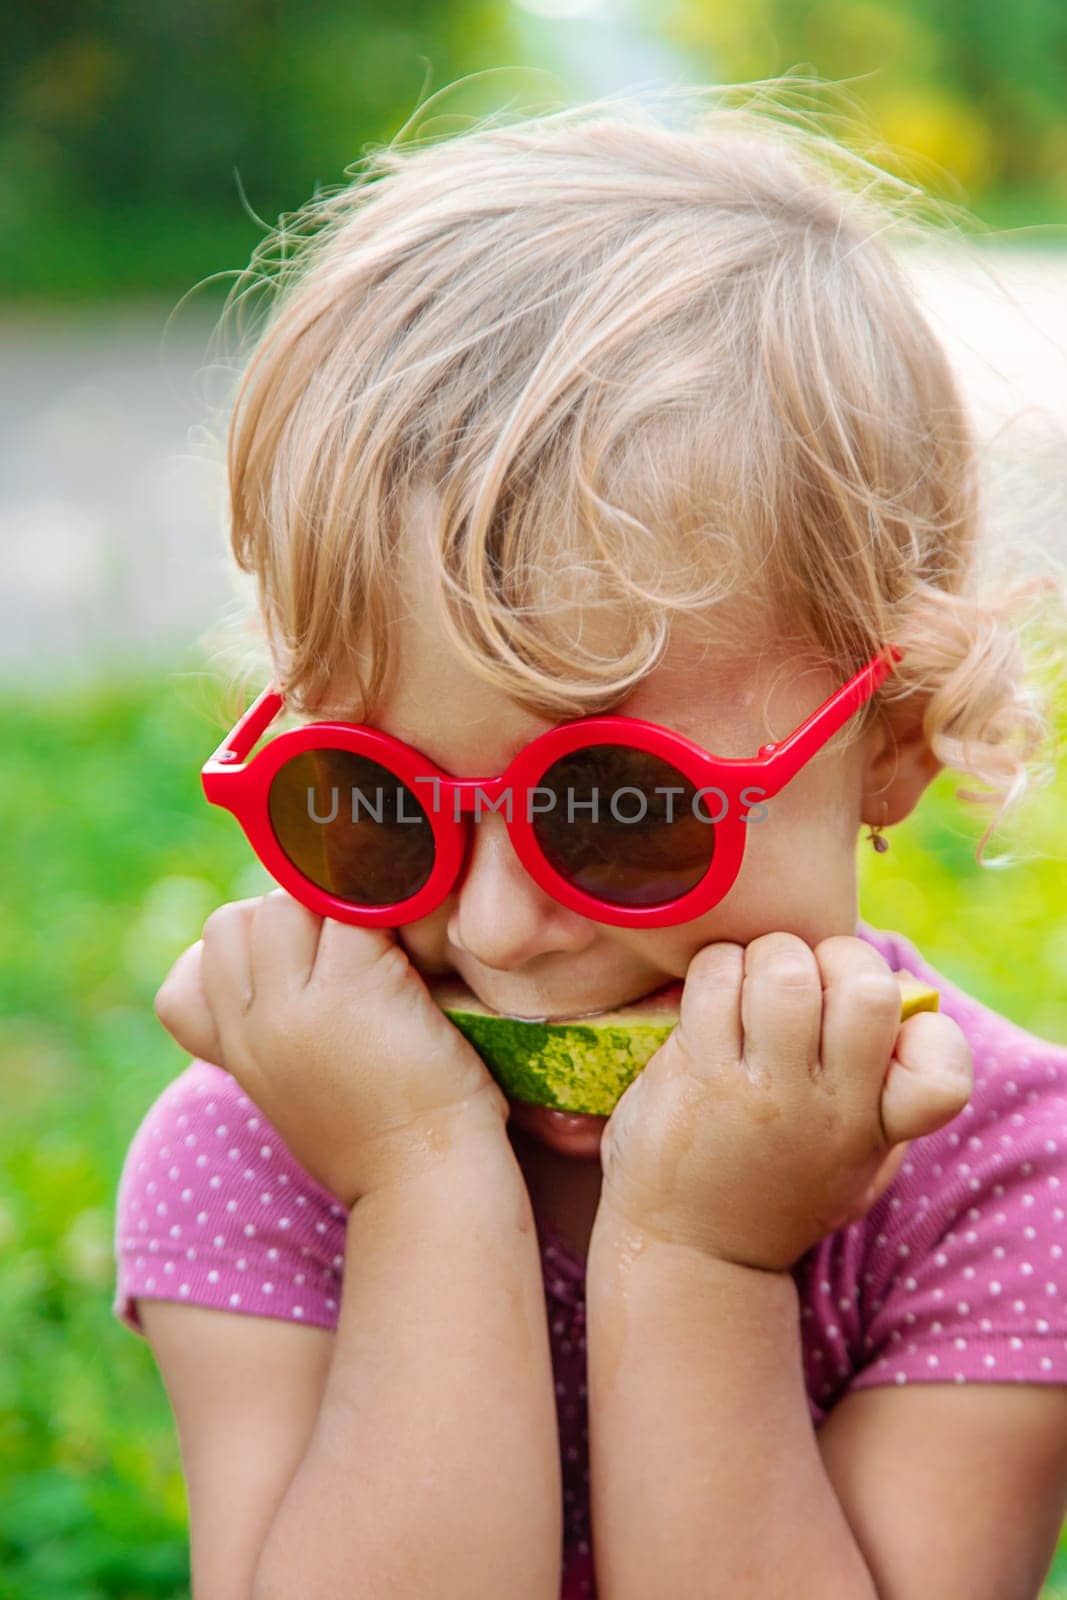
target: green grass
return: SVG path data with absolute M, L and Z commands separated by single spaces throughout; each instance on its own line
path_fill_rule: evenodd
M 13 912 L 0 927 L 0 1007 L 5 1105 L 0 1134 L 0 1311 L 6 1353 L 0 1372 L 0 1589 L 6 1600 L 177 1600 L 188 1595 L 186 1502 L 172 1418 L 149 1348 L 111 1317 L 113 1198 L 128 1141 L 152 1099 L 188 1060 L 153 1019 L 152 997 L 171 960 L 196 937 L 212 905 L 259 890 L 264 881 L 233 821 L 203 803 L 197 769 L 219 738 L 223 694 L 198 665 L 124 684 L 90 682 L 68 695 L 1 696 L 3 871 Z M 1030 857 L 1010 871 L 987 872 L 972 863 L 977 827 L 951 798 L 956 779 L 943 773 L 912 820 L 891 831 L 892 849 L 883 857 L 861 844 L 862 913 L 869 922 L 904 932 L 944 974 L 1029 1028 L 1067 1043 L 1067 942 L 1063 928 L 1064 862 L 1057 826 L 1067 810 L 1067 771 L 1029 807 L 1017 847 Z M 1067 1593 L 1067 1542 L 1049 1580 Z

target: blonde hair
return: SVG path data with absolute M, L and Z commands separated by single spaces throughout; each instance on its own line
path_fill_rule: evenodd
M 255 582 L 277 678 L 295 709 L 336 715 L 329 691 L 344 680 L 348 713 L 368 721 L 396 662 L 399 552 L 419 506 L 430 506 L 418 558 L 426 582 L 439 585 L 449 639 L 472 671 L 536 714 L 561 719 L 605 710 L 626 696 L 661 659 L 677 616 L 723 622 L 728 595 L 753 600 L 776 644 L 847 677 L 889 640 L 906 650 L 903 662 L 843 737 L 854 738 L 893 701 L 913 698 L 927 744 L 941 763 L 991 786 L 959 797 L 1000 807 L 977 849 L 1028 785 L 1050 734 L 1048 710 L 1028 678 L 1022 643 L 1032 601 L 1058 587 L 1046 578 L 983 592 L 979 583 L 979 496 L 975 439 L 952 370 L 883 236 L 891 225 L 913 228 L 919 191 L 845 148 L 806 116 L 785 116 L 771 84 L 678 91 L 671 105 L 696 105 L 692 116 L 667 119 L 632 95 L 505 123 L 491 118 L 443 141 L 371 148 L 351 182 L 320 194 L 260 243 L 240 290 L 268 283 L 272 298 L 236 396 L 227 445 L 233 555 Z M 576 603 L 627 621 L 626 643 L 601 654 L 556 624 L 562 605 Z

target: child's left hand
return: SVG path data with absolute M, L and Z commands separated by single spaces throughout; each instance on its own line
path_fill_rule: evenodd
M 602 1137 L 603 1205 L 656 1238 L 690 1245 L 711 1256 L 765 1270 L 786 1271 L 819 1239 L 866 1214 L 896 1174 L 911 1140 L 933 1132 L 958 1115 L 969 1100 L 973 1082 L 971 1051 L 958 1025 L 943 1013 L 922 1011 L 900 1023 L 900 988 L 883 958 L 863 939 L 832 935 L 812 949 L 796 935 L 775 931 L 742 945 L 717 942 L 698 951 L 688 966 L 678 1024 L 618 1101 Z

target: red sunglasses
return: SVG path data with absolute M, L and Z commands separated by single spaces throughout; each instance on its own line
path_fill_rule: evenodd
M 469 816 L 502 809 L 514 851 L 534 881 L 561 904 L 597 922 L 632 928 L 668 927 L 699 917 L 725 896 L 740 870 L 748 826 L 762 820 L 745 809 L 775 796 L 876 690 L 904 653 L 892 644 L 872 659 L 781 742 L 763 745 L 754 759 L 718 758 L 678 733 L 641 719 L 608 715 L 572 720 L 545 731 L 518 753 L 499 777 L 457 780 L 411 746 L 381 731 L 348 722 L 318 722 L 283 732 L 246 763 L 250 750 L 283 709 L 284 695 L 269 687 L 258 697 L 201 769 L 206 797 L 234 814 L 264 866 L 280 885 L 315 913 L 363 926 L 395 926 L 416 921 L 437 909 L 453 889 L 467 854 Z

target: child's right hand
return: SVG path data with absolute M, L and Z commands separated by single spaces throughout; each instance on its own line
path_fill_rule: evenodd
M 264 896 L 222 905 L 206 920 L 202 939 L 179 956 L 156 995 L 156 1015 L 184 1049 L 230 1072 L 274 1126 L 296 1159 L 346 1206 L 444 1148 L 465 1129 L 505 1129 L 508 1101 L 478 1055 L 437 1005 L 391 929 L 362 928 L 318 917 L 280 889 Z

